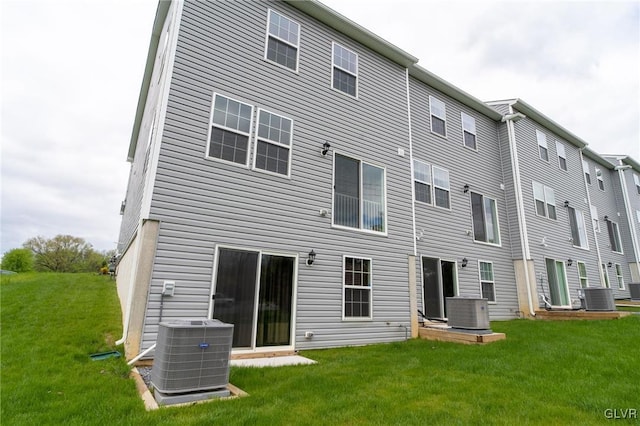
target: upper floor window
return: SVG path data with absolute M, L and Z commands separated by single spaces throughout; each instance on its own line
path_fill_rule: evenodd
M 537 215 L 547 217 L 551 219 L 557 220 L 554 190 L 551 188 L 534 181 L 533 184 L 533 189 L 536 211 Z
M 546 135 L 538 130 L 536 130 L 536 136 L 538 145 L 539 157 L 541 159 L 545 161 L 549 161 L 548 152 L 548 148 L 547 144 Z
M 430 109 L 431 121 L 431 131 L 440 135 L 446 137 L 446 108 L 445 103 L 439 100 L 432 96 L 429 96 Z
M 333 57 L 332 80 L 333 88 L 339 90 L 352 96 L 357 96 L 358 59 L 358 55 L 352 51 L 336 43 L 333 43 Z
M 583 288 L 587 288 L 588 286 L 588 278 L 586 268 L 586 264 L 583 262 L 578 261 L 577 264 L 578 272 L 580 283 L 580 287 Z
M 495 200 L 473 192 L 471 192 L 472 217 L 473 221 L 474 240 L 494 244 L 500 244 L 497 209 Z
M 431 166 L 418 160 L 414 160 L 414 184 L 415 200 L 429 204 L 433 203 L 431 198 L 432 189 Z
M 605 188 L 604 185 L 603 175 L 601 169 L 597 168 L 596 167 L 595 172 L 598 184 L 599 189 L 604 191 Z
M 599 219 L 597 207 L 593 205 L 590 206 L 590 211 L 593 222 L 593 225 L 595 232 L 601 232 Z
M 567 162 L 565 150 L 565 146 L 561 143 L 557 141 L 556 142 L 556 148 L 558 157 L 558 161 L 560 169 L 567 171 Z
M 625 289 L 624 279 L 621 265 L 616 263 L 615 265 L 615 269 L 618 286 L 618 289 L 623 290 Z
M 493 266 L 492 262 L 487 262 L 479 261 L 479 268 L 481 288 L 481 297 L 486 299 L 490 302 L 496 302 L 494 274 L 493 271 Z
M 445 169 L 440 168 L 436 166 L 433 166 L 433 178 L 434 194 L 435 206 L 441 207 L 449 209 L 450 207 L 450 191 L 449 172 Z
M 603 263 L 601 264 L 602 276 L 603 274 L 605 288 L 610 288 L 610 281 L 609 281 L 607 265 Z
M 343 283 L 344 288 L 343 295 L 343 319 L 371 319 L 372 315 L 372 288 L 371 259 L 348 257 L 344 256 Z
M 640 223 L 640 210 L 636 210 L 636 215 L 638 223 Z
M 588 163 L 586 162 L 588 161 L 583 160 L 582 163 L 586 181 L 589 184 L 591 184 L 591 177 Z
M 575 209 L 571 207 L 568 207 L 570 225 L 573 244 L 574 246 L 583 248 L 588 249 L 588 244 L 583 211 Z
M 297 72 L 298 64 L 299 39 L 300 35 L 300 25 L 294 21 L 286 17 L 271 9 L 268 10 L 268 25 L 265 58 Z
M 636 187 L 637 193 L 640 194 L 640 177 L 639 175 L 634 173 L 633 175 L 634 183 Z
M 624 252 L 623 251 L 620 236 L 618 224 L 607 219 L 607 225 L 609 236 L 610 244 L 612 251 L 620 253 Z
M 258 123 L 254 163 L 255 168 L 264 170 L 278 174 L 289 176 L 290 172 L 290 165 L 292 138 L 292 120 L 260 109 L 258 111 Z
M 208 156 L 230 162 L 244 165 L 248 165 L 248 160 L 249 138 L 251 130 L 251 124 L 253 113 L 253 106 L 216 94 L 214 97 L 214 106 L 210 128 L 210 132 Z
M 416 160 L 414 160 L 414 179 L 415 199 L 418 201 L 449 209 L 450 207 L 450 191 L 449 172 L 445 169 Z
M 374 166 L 339 154 L 335 154 L 334 167 L 334 209 L 333 220 L 336 225 L 378 232 L 386 232 L 385 172 L 383 168 Z
M 461 111 L 462 126 L 463 130 L 463 140 L 464 146 L 475 150 L 477 148 L 476 139 L 476 131 L 475 118 Z

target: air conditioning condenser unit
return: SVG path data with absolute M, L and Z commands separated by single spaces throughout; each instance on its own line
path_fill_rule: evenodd
M 585 307 L 586 311 L 614 311 L 616 310 L 613 293 L 612 289 L 600 287 L 583 288 L 584 295 Z
M 161 322 L 159 326 L 153 365 L 151 372 L 151 382 L 155 390 L 164 394 L 174 394 L 226 388 L 229 382 L 229 361 L 232 345 L 234 326 L 217 320 L 209 319 L 181 319 Z
M 446 297 L 447 317 L 447 322 L 450 327 L 454 328 L 480 330 L 490 330 L 488 303 L 487 299 L 481 298 L 459 297 Z
M 640 283 L 629 283 L 628 285 L 630 293 L 630 296 L 631 300 L 636 301 L 640 301 Z

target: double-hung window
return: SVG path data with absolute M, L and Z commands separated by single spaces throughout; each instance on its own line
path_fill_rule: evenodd
M 429 96 L 430 111 L 431 121 L 431 131 L 440 135 L 446 138 L 446 108 L 445 103 L 432 96 Z
M 615 252 L 622 253 L 623 251 L 620 236 L 618 224 L 607 219 L 607 225 L 609 236 L 611 250 Z
M 334 170 L 334 209 L 333 220 L 336 225 L 384 233 L 386 229 L 385 174 L 384 168 L 374 166 L 358 160 L 335 153 Z
M 591 216 L 593 221 L 593 225 L 595 232 L 601 232 L 599 219 L 597 207 L 591 204 L 590 208 Z
M 292 139 L 292 120 L 269 112 L 261 109 L 258 109 L 258 125 L 256 141 L 256 150 L 254 160 L 254 167 L 274 173 L 282 175 L 289 176 Z
M 551 188 L 534 181 L 533 184 L 533 192 L 535 201 L 536 213 L 537 215 L 547 217 L 551 219 L 557 220 L 554 190 Z
M 548 152 L 548 148 L 547 144 L 546 135 L 540 131 L 536 129 L 536 136 L 538 145 L 539 157 L 541 159 L 545 161 L 549 161 Z
M 490 302 L 496 302 L 494 274 L 493 271 L 493 266 L 492 262 L 487 262 L 479 261 L 479 269 L 481 289 L 481 297 L 486 299 Z
M 588 244 L 583 211 L 575 209 L 571 207 L 568 207 L 569 217 L 573 246 L 588 249 Z
M 586 264 L 583 262 L 577 262 L 578 274 L 580 282 L 580 287 L 582 288 L 586 288 L 589 286 L 588 283 L 588 278 L 586 268 Z
M 208 156 L 222 160 L 243 165 L 248 165 L 248 159 L 249 139 L 251 131 L 251 125 L 253 113 L 253 106 L 216 94 L 215 94 L 210 130 Z
M 448 170 L 436 166 L 432 166 L 419 160 L 414 160 L 414 177 L 415 199 L 417 201 L 448 209 L 450 208 L 450 183 Z
M 371 259 L 348 257 L 345 256 L 343 270 L 343 315 L 344 319 L 372 319 L 372 286 Z
M 595 172 L 598 185 L 599 189 L 604 191 L 605 189 L 604 185 L 604 181 L 603 177 L 602 170 L 598 168 L 595 168 Z
M 567 171 L 567 161 L 566 157 L 565 146 L 561 143 L 557 141 L 556 142 L 556 147 L 558 158 L 559 168 L 563 170 Z
M 633 176 L 634 182 L 636 189 L 637 193 L 640 194 L 640 177 L 638 174 L 634 173 Z
M 431 166 L 428 164 L 414 159 L 414 180 L 415 200 L 425 203 L 430 204 L 432 203 L 432 189 Z
M 610 281 L 609 281 L 607 265 L 603 263 L 601 265 L 602 273 L 603 275 L 605 288 L 610 288 Z
M 495 200 L 473 192 L 471 192 L 472 217 L 473 221 L 474 240 L 494 244 L 500 244 L 497 209 Z
M 461 116 L 463 132 L 463 144 L 467 147 L 475 150 L 477 148 L 476 135 L 476 131 L 475 118 L 461 111 Z
M 355 97 L 357 96 L 358 59 L 358 55 L 354 52 L 334 42 L 333 47 L 332 87 L 343 92 Z
M 442 207 L 448 209 L 450 208 L 450 189 L 449 172 L 445 169 L 440 168 L 436 166 L 433 166 L 433 176 L 434 196 L 435 206 Z
M 585 177 L 587 184 L 591 184 L 591 178 L 589 166 L 587 161 L 586 160 L 582 160 L 583 169 L 584 171 Z
M 617 279 L 618 289 L 623 290 L 625 289 L 624 279 L 621 265 L 616 263 L 614 266 L 615 266 L 616 277 Z
M 269 8 L 268 15 L 268 25 L 266 45 L 265 58 L 276 63 L 297 72 L 298 64 L 298 58 L 300 31 L 300 25 L 294 21 Z

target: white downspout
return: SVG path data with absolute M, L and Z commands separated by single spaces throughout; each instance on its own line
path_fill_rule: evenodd
M 636 263 L 640 263 L 640 257 L 639 250 L 640 246 L 637 237 L 637 232 L 633 218 L 632 213 L 628 191 L 624 177 L 624 170 L 633 168 L 629 165 L 621 165 L 614 168 L 618 173 L 619 178 L 623 196 L 627 218 L 631 235 L 631 239 L 634 252 L 634 259 Z
M 410 170 L 411 175 L 410 178 L 411 186 L 412 208 L 412 216 L 413 238 L 413 252 L 414 256 L 417 256 L 416 224 L 415 203 L 415 185 L 413 181 L 414 177 L 413 151 L 412 138 L 411 114 L 410 99 L 409 76 L 409 71 L 406 67 L 406 81 L 407 107 L 408 119 L 409 141 Z
M 514 188 L 516 199 L 518 223 L 520 234 L 521 247 L 524 263 L 524 275 L 527 292 L 527 298 L 529 310 L 531 316 L 536 316 L 531 295 L 531 286 L 528 268 L 528 261 L 530 257 L 530 251 L 528 243 L 528 235 L 526 227 L 526 220 L 524 212 L 524 204 L 521 185 L 519 165 L 517 151 L 513 119 L 515 118 L 512 105 L 509 105 L 509 115 L 503 116 L 502 121 L 506 123 L 507 127 L 513 176 L 514 182 Z M 519 114 L 517 118 L 523 118 L 523 114 Z
M 585 170 L 583 168 L 583 180 L 587 196 L 587 200 L 589 205 L 589 216 L 591 219 L 591 224 L 593 232 L 595 243 L 596 250 L 598 261 L 598 267 L 600 282 L 601 287 L 605 287 L 604 274 L 601 266 L 602 264 L 602 259 L 598 241 L 596 226 L 592 216 L 591 201 L 589 189 L 588 184 L 586 180 Z M 583 152 L 584 148 L 580 148 L 579 152 L 581 164 L 584 164 Z

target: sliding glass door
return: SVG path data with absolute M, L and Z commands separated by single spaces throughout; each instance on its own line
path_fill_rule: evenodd
M 225 248 L 219 248 L 213 302 L 213 312 L 212 317 L 234 325 L 233 348 L 250 349 L 267 346 L 287 346 L 292 345 L 293 291 L 295 272 L 295 257 L 266 254 L 259 252 Z

